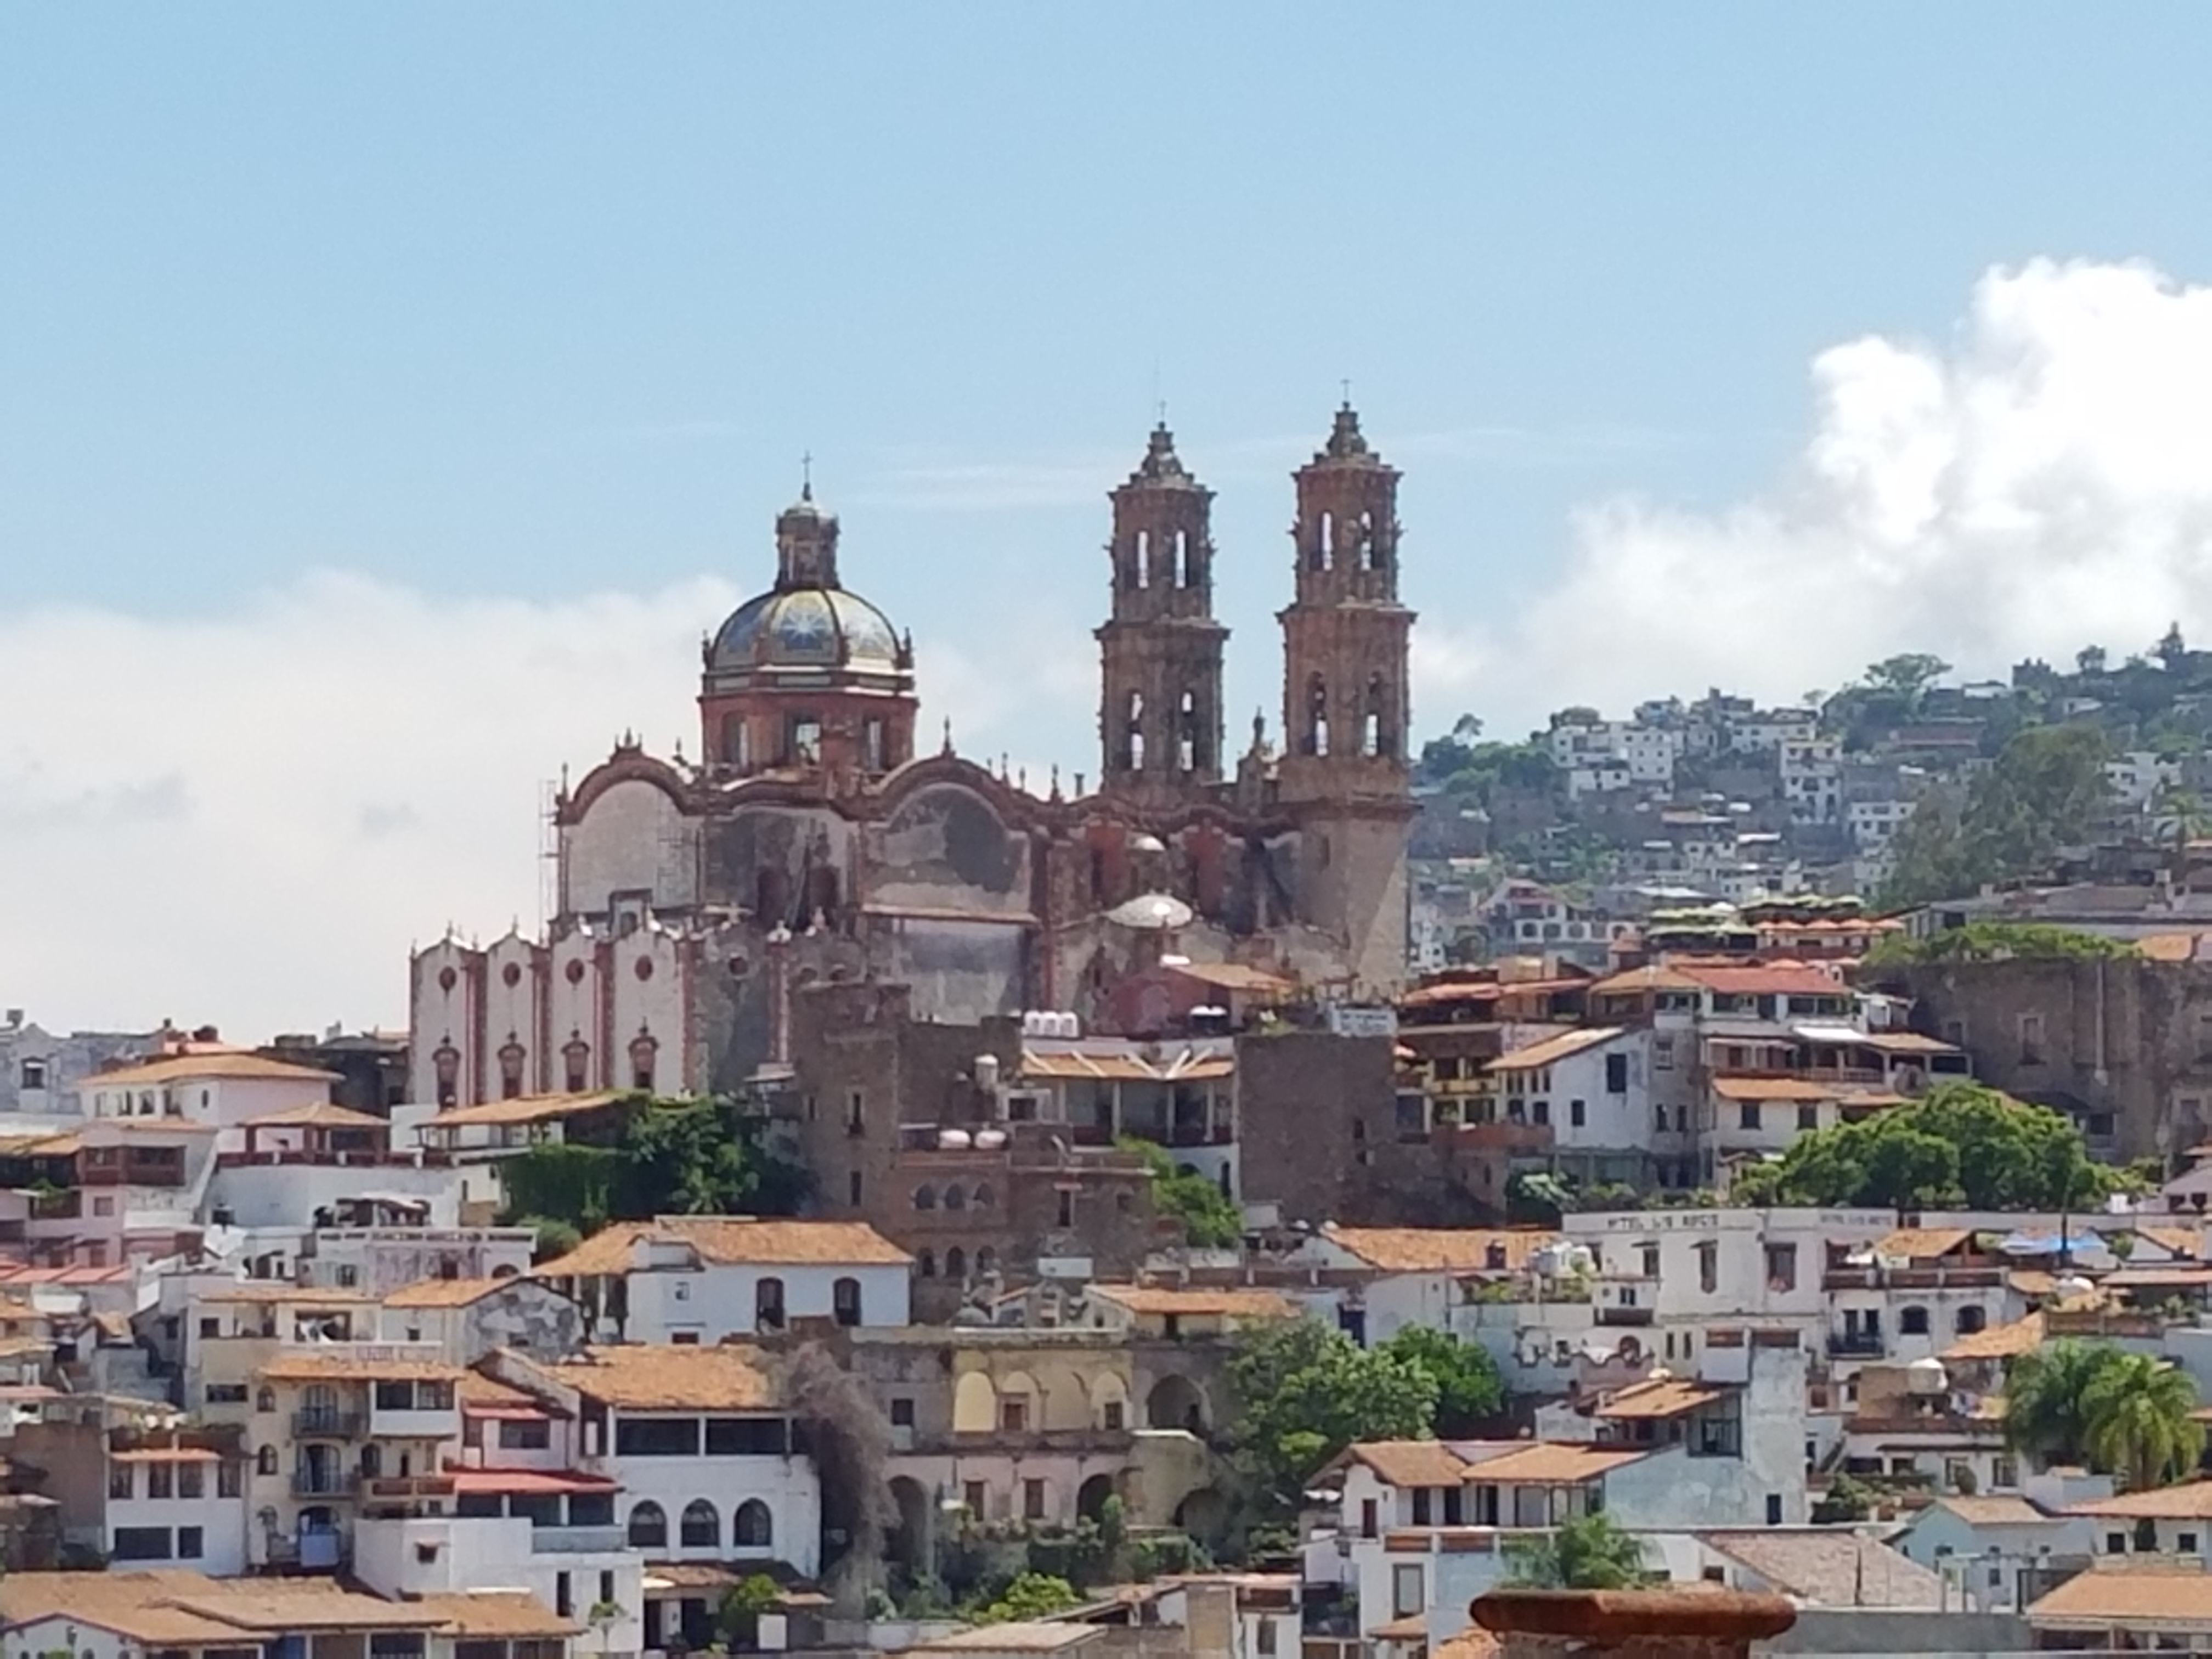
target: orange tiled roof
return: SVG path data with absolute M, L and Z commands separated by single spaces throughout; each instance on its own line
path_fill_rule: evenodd
M 433 1278 L 402 1286 L 385 1295 L 384 1306 L 393 1308 L 449 1308 L 466 1306 L 507 1285 L 525 1281 L 517 1274 L 497 1278 L 441 1279 Z
M 1395 1487 L 1450 1486 L 1460 1485 L 1468 1469 L 1468 1462 L 1441 1442 L 1428 1440 L 1364 1442 L 1348 1448 L 1346 1455 L 1368 1466 L 1386 1484 Z
M 2212 1520 L 2212 1479 L 2198 1479 L 2172 1486 L 2130 1492 L 2106 1499 L 2089 1501 L 2071 1506 L 2066 1513 L 2107 1517 Z
M 1570 1485 L 1594 1480 L 1612 1470 L 1642 1460 L 1649 1455 L 1643 1450 L 1602 1448 L 1583 1443 L 1537 1443 L 1473 1463 L 1462 1479 L 1469 1483 Z
M 581 1359 L 533 1367 L 556 1382 L 618 1409 L 771 1411 L 779 1408 L 778 1393 L 754 1348 L 735 1345 L 698 1346 L 629 1344 L 586 1348 Z
M 1728 1387 L 1703 1383 L 1685 1378 L 1662 1378 L 1636 1384 L 1620 1390 L 1601 1403 L 1594 1414 L 1604 1419 L 1658 1419 L 1683 1415 L 1702 1406 L 1723 1399 L 1735 1390 Z
M 519 1097 L 451 1109 L 426 1120 L 421 1127 L 428 1131 L 479 1126 L 517 1125 L 553 1121 L 597 1110 L 625 1097 L 616 1091 Z
M 2033 1351 L 2043 1344 L 2045 1334 L 2044 1316 L 2038 1311 L 2009 1324 L 1995 1326 L 1960 1338 L 1938 1356 L 1947 1364 L 1965 1361 L 2009 1358 Z
M 1490 1250 L 1493 1243 L 1504 1247 L 1505 1271 L 1523 1271 L 1535 1251 L 1559 1241 L 1558 1233 L 1532 1230 L 1385 1228 L 1345 1227 L 1326 1223 L 1322 1236 L 1369 1266 L 1387 1272 L 1459 1273 L 1501 1271 L 1491 1265 Z
M 1092 1284 L 1088 1291 L 1139 1315 L 1178 1315 L 1202 1317 L 1281 1319 L 1298 1317 L 1302 1310 L 1286 1296 L 1272 1290 L 1241 1287 L 1214 1288 Z
M 865 1222 L 734 1217 L 673 1216 L 646 1223 L 617 1223 L 592 1236 L 572 1252 L 536 1269 L 537 1276 L 548 1279 L 623 1274 L 632 1271 L 635 1245 L 642 1239 L 688 1243 L 704 1261 L 718 1265 L 827 1266 L 907 1266 L 913 1258 Z
M 2077 1574 L 2032 1605 L 2027 1612 L 2032 1626 L 2082 1624 L 2171 1628 L 2178 1625 L 2212 1624 L 2212 1579 L 2197 1563 L 2161 1562 L 2137 1566 L 2132 1559 L 2125 1568 L 2100 1561 L 2089 1570 Z
M 1844 1098 L 1849 1091 L 1838 1086 L 1793 1078 L 1723 1077 L 1714 1078 L 1710 1085 L 1713 1093 L 1724 1099 L 1739 1102 L 1790 1102 L 1808 1103 Z
M 342 1080 L 338 1073 L 273 1060 L 247 1052 L 233 1052 L 174 1056 L 89 1075 L 76 1085 L 80 1091 L 113 1086 L 144 1086 L 178 1081 L 215 1080 L 270 1080 L 307 1082 Z
M 1611 1042 L 1622 1034 L 1620 1028 L 1601 1028 L 1577 1029 L 1547 1038 L 1522 1048 L 1508 1053 L 1492 1061 L 1488 1068 L 1491 1072 L 1530 1070 L 1549 1066 L 1589 1048 Z
M 463 1368 L 441 1362 L 413 1358 L 368 1358 L 319 1352 L 303 1345 L 297 1352 L 280 1353 L 258 1370 L 257 1376 L 268 1380 L 307 1382 L 329 1380 L 458 1382 L 467 1374 Z
M 389 1130 L 388 1121 L 328 1102 L 315 1102 L 246 1120 L 243 1127 L 302 1127 Z
M 1905 1228 L 1894 1231 L 1870 1247 L 1876 1256 L 1899 1257 L 1911 1261 L 1929 1260 L 1948 1254 L 1972 1241 L 1972 1232 L 1966 1229 L 1945 1229 Z

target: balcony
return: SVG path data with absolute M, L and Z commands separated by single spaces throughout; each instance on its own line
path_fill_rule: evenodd
M 1823 1289 L 1827 1291 L 1869 1290 L 1986 1290 L 2003 1285 L 2008 1269 L 1997 1264 L 1957 1267 L 1831 1267 L 1823 1273 Z
M 1595 1323 L 1601 1326 L 1622 1327 L 1638 1327 L 1650 1325 L 1654 1320 L 1654 1310 L 1649 1306 L 1616 1304 L 1598 1306 L 1595 1315 Z
M 1504 1121 L 1439 1126 L 1440 1131 L 1450 1134 L 1453 1145 L 1464 1151 L 1515 1153 L 1547 1152 L 1555 1145 L 1552 1126 Z
M 1880 1331 L 1857 1330 L 1830 1333 L 1826 1343 L 1826 1351 L 1832 1357 L 1881 1358 L 1887 1352 L 1886 1336 Z
M 594 1554 L 620 1552 L 627 1547 L 627 1534 L 624 1527 L 611 1524 L 597 1526 L 541 1526 L 533 1528 L 531 1535 L 532 1550 L 537 1553 Z
M 351 1470 L 295 1470 L 291 1482 L 291 1492 L 295 1497 L 314 1498 L 349 1498 L 354 1495 L 360 1478 Z
M 293 1419 L 293 1431 L 296 1437 L 356 1438 L 362 1435 L 366 1425 L 366 1417 L 362 1413 L 341 1411 L 334 1407 L 313 1407 L 295 1412 Z
M 358 1482 L 362 1497 L 378 1502 L 404 1501 L 429 1498 L 446 1498 L 453 1495 L 457 1483 L 451 1474 L 410 1476 L 364 1476 Z

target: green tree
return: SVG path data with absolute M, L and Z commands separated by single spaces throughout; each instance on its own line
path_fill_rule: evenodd
M 1485 1348 L 1428 1326 L 1406 1326 L 1379 1346 L 1380 1352 L 1425 1370 L 1436 1383 L 1437 1393 L 1432 1426 L 1434 1433 L 1447 1438 L 1468 1437 L 1503 1407 L 1505 1389 L 1494 1360 Z
M 1895 871 L 1883 894 L 1884 903 L 1897 908 L 1974 891 L 1983 884 L 2039 874 L 2047 869 L 2059 848 L 2087 839 L 2110 793 L 2103 766 L 2109 750 L 2102 732 L 2081 726 L 2036 726 L 2022 729 L 2007 741 L 1987 772 L 1974 781 L 1960 807 L 1942 791 L 1930 791 L 1898 833 Z
M 2092 1161 L 2075 1125 L 2062 1115 L 1972 1083 L 1943 1083 L 1918 1098 L 1861 1120 L 1800 1135 L 1778 1163 L 1753 1166 L 1736 1179 L 1734 1194 L 1739 1202 L 1758 1205 L 1885 1206 L 1902 1211 L 1948 1206 L 1999 1211 L 2079 1209 L 2099 1202 L 2123 1187 L 2124 1173 Z
M 1646 1569 L 1642 1543 L 1601 1511 L 1564 1523 L 1546 1534 L 1521 1534 L 1508 1538 L 1504 1547 L 1510 1565 L 1507 1583 L 1519 1587 L 1553 1589 L 1603 1590 L 1632 1589 L 1652 1582 L 1655 1576 Z
M 1347 1446 L 1359 1441 L 1428 1437 L 1431 1434 L 1440 1391 L 1437 1378 L 1425 1367 L 1379 1349 L 1364 1350 L 1342 1332 L 1310 1317 L 1255 1322 L 1237 1333 L 1226 1371 L 1240 1411 L 1234 1439 L 1237 1462 L 1263 1510 L 1278 1512 L 1293 1508 L 1310 1476 Z
M 1118 1144 L 1121 1150 L 1136 1152 L 1144 1158 L 1152 1178 L 1152 1198 L 1156 1211 L 1181 1223 L 1188 1244 L 1199 1249 L 1233 1249 L 1243 1241 L 1243 1227 L 1242 1211 L 1212 1181 L 1194 1171 L 1177 1169 L 1166 1149 L 1150 1140 L 1124 1136 Z
M 1977 921 L 1918 939 L 1894 933 L 1878 941 L 1865 960 L 1874 968 L 1952 962 L 1989 962 L 2006 960 L 2085 960 L 2123 958 L 2139 954 L 2134 944 L 2047 923 L 1996 921 Z
M 2005 1434 L 2010 1446 L 2048 1466 L 2087 1463 L 2091 1418 L 2087 1400 L 2092 1387 L 2121 1354 L 2112 1345 L 2063 1338 L 2015 1358 L 2008 1367 L 2006 1387 Z
M 1893 695 L 1902 702 L 1908 716 L 1918 714 L 1929 689 L 1951 670 L 1952 665 L 1929 653 L 1899 653 L 1870 665 L 1866 672 L 1866 683 L 1871 688 Z
M 513 1224 L 532 1229 L 536 1236 L 533 1249 L 533 1261 L 541 1262 L 568 1254 L 581 1243 L 583 1235 L 578 1227 L 566 1220 L 539 1216 L 524 1216 Z
M 782 1594 L 775 1581 L 765 1573 L 754 1573 L 731 1586 L 721 1596 L 715 1614 L 720 1634 L 733 1646 L 750 1646 L 757 1643 L 760 1617 L 779 1607 Z
M 976 1622 L 988 1625 L 1043 1620 L 1077 1604 L 1081 1598 L 1073 1586 L 1063 1577 L 1025 1571 L 1016 1577 L 995 1599 L 975 1613 Z
M 502 1164 L 508 1215 L 562 1223 L 587 1236 L 613 1221 L 647 1219 L 658 1214 L 795 1213 L 808 1188 L 804 1170 L 771 1152 L 763 1144 L 759 1124 L 724 1100 L 657 1100 L 641 1096 L 629 1103 L 609 1146 L 559 1142 L 533 1147 Z
M 2094 1463 L 2123 1476 L 2130 1490 L 2146 1490 L 2176 1479 L 2196 1468 L 2204 1452 L 2204 1427 L 2191 1416 L 2198 1403 L 2194 1380 L 2172 1362 L 2145 1353 L 2118 1352 L 2087 1381 L 2080 1400 L 2087 1423 L 2082 1443 Z

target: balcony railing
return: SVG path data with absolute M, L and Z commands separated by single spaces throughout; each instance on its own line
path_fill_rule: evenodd
M 292 1477 L 291 1490 L 294 1496 L 304 1498 L 338 1498 L 353 1496 L 360 1478 L 351 1470 L 322 1471 L 296 1470 Z
M 1887 1352 L 1886 1339 L 1881 1332 L 1860 1331 L 1831 1332 L 1827 1339 L 1826 1346 L 1829 1355 L 1838 1357 L 1880 1358 Z
M 542 1553 L 601 1553 L 620 1552 L 627 1547 L 627 1532 L 621 1525 L 591 1526 L 543 1526 L 533 1528 L 531 1536 L 532 1552 Z
M 1929 1290 L 1996 1288 L 2004 1283 L 2008 1269 L 1996 1264 L 1971 1266 L 1916 1267 L 1846 1267 L 1826 1269 L 1822 1286 L 1826 1291 L 1899 1289 Z
M 359 1437 L 366 1426 L 366 1416 L 363 1413 L 343 1411 L 336 1408 L 313 1407 L 295 1412 L 293 1420 L 295 1436 L 343 1438 Z

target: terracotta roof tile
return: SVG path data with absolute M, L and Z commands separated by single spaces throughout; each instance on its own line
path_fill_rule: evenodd
M 1266 1319 L 1296 1318 L 1303 1312 L 1298 1304 L 1279 1292 L 1267 1289 L 1187 1287 L 1092 1284 L 1088 1291 L 1139 1315 L 1177 1315 L 1198 1317 Z
M 775 1411 L 781 1404 L 774 1382 L 763 1367 L 757 1350 L 736 1345 L 696 1346 L 632 1344 L 586 1348 L 581 1360 L 532 1367 L 553 1381 L 613 1407 L 641 1411 L 681 1410 Z
M 464 1639 L 560 1638 L 580 1634 L 583 1627 L 558 1615 L 527 1592 L 487 1590 L 423 1595 L 416 1599 L 416 1604 L 446 1620 L 451 1636 Z
M 2181 1519 L 2212 1519 L 2212 1479 L 2199 1479 L 2173 1486 L 2130 1492 L 2109 1498 L 2081 1503 L 2068 1509 L 2068 1514 L 2122 1518 Z
M 1613 1395 L 1600 1406 L 1594 1415 L 1605 1419 L 1656 1419 L 1684 1415 L 1701 1406 L 1723 1399 L 1736 1390 L 1725 1386 L 1706 1384 L 1683 1378 L 1662 1378 L 1633 1385 Z
M 1552 1065 L 1581 1052 L 1607 1043 L 1622 1035 L 1622 1029 L 1603 1027 L 1571 1030 L 1504 1054 L 1489 1063 L 1489 1072 L 1507 1072 L 1535 1069 Z
M 434 1361 L 409 1358 L 369 1358 L 348 1355 L 319 1353 L 304 1346 L 297 1352 L 280 1354 L 259 1368 L 255 1375 L 267 1380 L 293 1382 L 356 1380 L 367 1381 L 419 1381 L 459 1382 L 467 1373 L 462 1367 Z
M 433 1131 L 479 1126 L 517 1125 L 553 1121 L 599 1109 L 626 1097 L 615 1091 L 520 1097 L 451 1109 L 424 1121 L 422 1128 Z
M 2040 1347 L 2045 1340 L 2045 1319 L 2039 1311 L 2009 1324 L 1995 1326 L 1960 1338 L 1938 1356 L 1946 1363 L 2010 1358 Z
M 1973 1525 L 2037 1525 L 2063 1526 L 2062 1518 L 2046 1514 L 2021 1497 L 2000 1495 L 1968 1497 L 1948 1495 L 1938 1498 L 1935 1503 Z
M 1498 1659 L 1502 1651 L 1502 1640 L 1494 1633 L 1477 1626 L 1470 1627 L 1436 1644 L 1431 1650 L 1431 1659 Z
M 1388 1272 L 1453 1273 L 1524 1270 L 1534 1252 L 1559 1240 L 1558 1233 L 1535 1231 L 1341 1227 L 1331 1224 L 1323 1226 L 1322 1237 L 1370 1266 Z M 1490 1252 L 1493 1243 L 1504 1249 L 1504 1269 L 1492 1266 Z
M 175 1056 L 89 1075 L 76 1085 L 80 1092 L 112 1086 L 148 1086 L 176 1081 L 216 1080 L 268 1080 L 307 1082 L 342 1080 L 338 1073 L 276 1060 L 247 1052 L 237 1052 Z
M 383 1297 L 384 1305 L 392 1308 L 452 1308 L 469 1305 L 504 1287 L 531 1281 L 517 1274 L 496 1278 L 440 1279 L 429 1279 L 399 1287 Z
M 1884 1544 L 1841 1528 L 1698 1533 L 1698 1539 L 1709 1547 L 1743 1565 L 1780 1591 L 1820 1607 L 1856 1607 L 1936 1610 L 1942 1606 L 1942 1582 L 1937 1574 Z
M 746 1218 L 664 1217 L 649 1223 L 617 1223 L 586 1240 L 576 1249 L 535 1270 L 538 1277 L 550 1279 L 624 1274 L 633 1270 L 633 1250 L 639 1241 L 650 1239 L 689 1243 L 705 1261 L 718 1265 L 813 1265 L 907 1266 L 913 1259 L 866 1223 Z
M 1970 1243 L 1973 1236 L 1970 1230 L 1905 1228 L 1890 1232 L 1870 1248 L 1875 1256 L 1899 1257 L 1911 1261 L 1928 1260 L 1944 1255 Z
M 2170 1561 L 2122 1567 L 2101 1559 L 2088 1571 L 2076 1575 L 2032 1605 L 2027 1611 L 2032 1626 L 2078 1624 L 2172 1627 L 2176 1624 L 2212 1624 L 2212 1575 L 2207 1575 L 2200 1564 Z
M 1613 1470 L 1643 1460 L 1649 1454 L 1641 1450 L 1602 1448 L 1582 1443 L 1537 1443 L 1474 1462 L 1462 1480 L 1469 1483 L 1571 1485 L 1594 1480 Z
M 391 1127 L 386 1120 L 328 1102 L 315 1102 L 244 1121 L 244 1127 L 312 1127 L 331 1128 L 357 1128 L 386 1131 Z
M 1461 1483 L 1468 1468 L 1468 1462 L 1441 1442 L 1416 1440 L 1360 1443 L 1348 1449 L 1346 1455 L 1368 1466 L 1384 1483 L 1395 1487 L 1452 1486 Z

